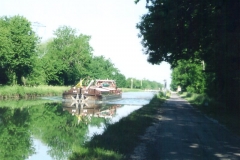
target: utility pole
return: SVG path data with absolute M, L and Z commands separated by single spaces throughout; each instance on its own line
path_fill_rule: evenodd
M 33 31 L 34 29 L 35 33 L 37 33 L 37 34 L 40 38 L 38 31 L 38 30 L 41 26 L 43 28 L 47 27 L 46 26 L 38 22 L 31 22 L 31 24 L 33 28 Z M 44 33 L 45 31 L 45 30 L 44 28 Z
M 167 91 L 166 93 L 167 89 L 167 85 L 166 82 L 167 84 L 166 79 L 164 79 L 164 92 L 166 96 Z
M 131 90 L 133 87 L 133 79 L 131 79 Z
M 201 70 L 205 70 L 205 65 L 204 60 L 201 62 L 202 64 L 203 69 Z

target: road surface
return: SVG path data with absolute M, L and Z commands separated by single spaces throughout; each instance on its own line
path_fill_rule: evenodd
M 173 94 L 170 99 L 166 101 L 160 109 L 159 109 L 157 118 L 158 118 L 157 122 L 147 129 L 146 133 L 141 137 L 143 142 L 136 147 L 134 152 L 131 157 L 131 159 L 136 160 L 188 160 L 240 160 L 240 138 L 232 133 L 223 126 L 217 123 L 217 121 L 212 120 L 199 112 L 199 111 L 195 109 L 186 101 L 181 98 L 175 94 Z

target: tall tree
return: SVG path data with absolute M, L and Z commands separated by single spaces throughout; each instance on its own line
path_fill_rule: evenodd
M 0 58 L 1 69 L 0 69 L 8 78 L 10 84 L 21 84 L 21 78 L 23 77 L 27 77 L 31 72 L 32 71 L 36 56 L 36 51 L 35 49 L 38 42 L 38 38 L 33 31 L 31 27 L 31 23 L 25 18 L 21 16 L 17 15 L 19 16 L 8 17 L 4 17 L 0 18 L 0 27 L 1 41 L 0 54 L 1 60 Z
M 95 79 L 111 79 L 116 80 L 117 86 L 120 87 L 124 87 L 126 82 L 126 79 L 124 75 L 120 73 L 120 72 L 114 65 L 111 61 L 110 59 L 107 59 L 103 56 L 94 56 L 91 65 L 91 69 L 90 67 L 91 72 L 90 76 Z
M 53 84 L 62 84 L 67 85 L 75 83 L 79 78 L 83 77 L 88 76 L 89 72 L 89 64 L 91 63 L 92 55 L 92 49 L 89 43 L 91 37 L 83 34 L 77 35 L 76 30 L 66 26 L 61 26 L 54 32 L 55 38 L 51 41 L 49 43 L 47 48 L 47 52 L 44 56 L 44 70 L 46 71 L 47 79 L 48 83 Z
M 204 61 L 206 65 L 205 73 L 208 72 L 207 93 L 212 96 L 234 108 L 240 107 L 240 99 L 239 95 L 240 89 L 240 67 L 239 69 L 240 57 L 239 51 L 240 41 L 239 35 L 240 21 L 240 1 L 232 0 L 200 0 L 181 0 L 177 1 L 171 0 L 150 0 L 147 5 L 148 13 L 142 16 L 141 22 L 137 23 L 137 27 L 140 31 L 140 37 L 142 37 L 142 44 L 145 49 L 144 53 L 148 55 L 148 61 L 154 64 L 158 64 L 164 61 L 169 62 L 174 69 L 178 64 L 178 60 L 189 60 L 193 61 L 197 60 Z

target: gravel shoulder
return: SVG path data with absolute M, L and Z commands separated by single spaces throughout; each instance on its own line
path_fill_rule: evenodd
M 215 121 L 207 117 L 194 108 L 186 101 L 175 94 L 172 94 L 171 98 L 164 103 L 159 109 L 156 115 L 156 122 L 146 130 L 145 134 L 141 136 L 142 142 L 135 148 L 134 152 L 131 156 L 131 159 L 135 160 L 168 159 L 205 159 L 236 160 L 240 159 L 240 137 L 232 133 L 223 126 L 219 124 Z

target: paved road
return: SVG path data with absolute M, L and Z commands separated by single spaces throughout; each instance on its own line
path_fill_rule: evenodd
M 173 94 L 171 98 L 163 104 L 159 112 L 159 121 L 155 125 L 155 131 L 154 140 L 145 144 L 145 154 L 136 159 L 163 160 L 167 159 L 172 160 L 177 159 L 183 160 L 187 159 L 194 160 L 213 160 L 217 159 L 224 160 L 240 160 L 240 137 L 238 137 L 216 122 L 208 118 L 195 109 L 184 100 L 175 94 Z

